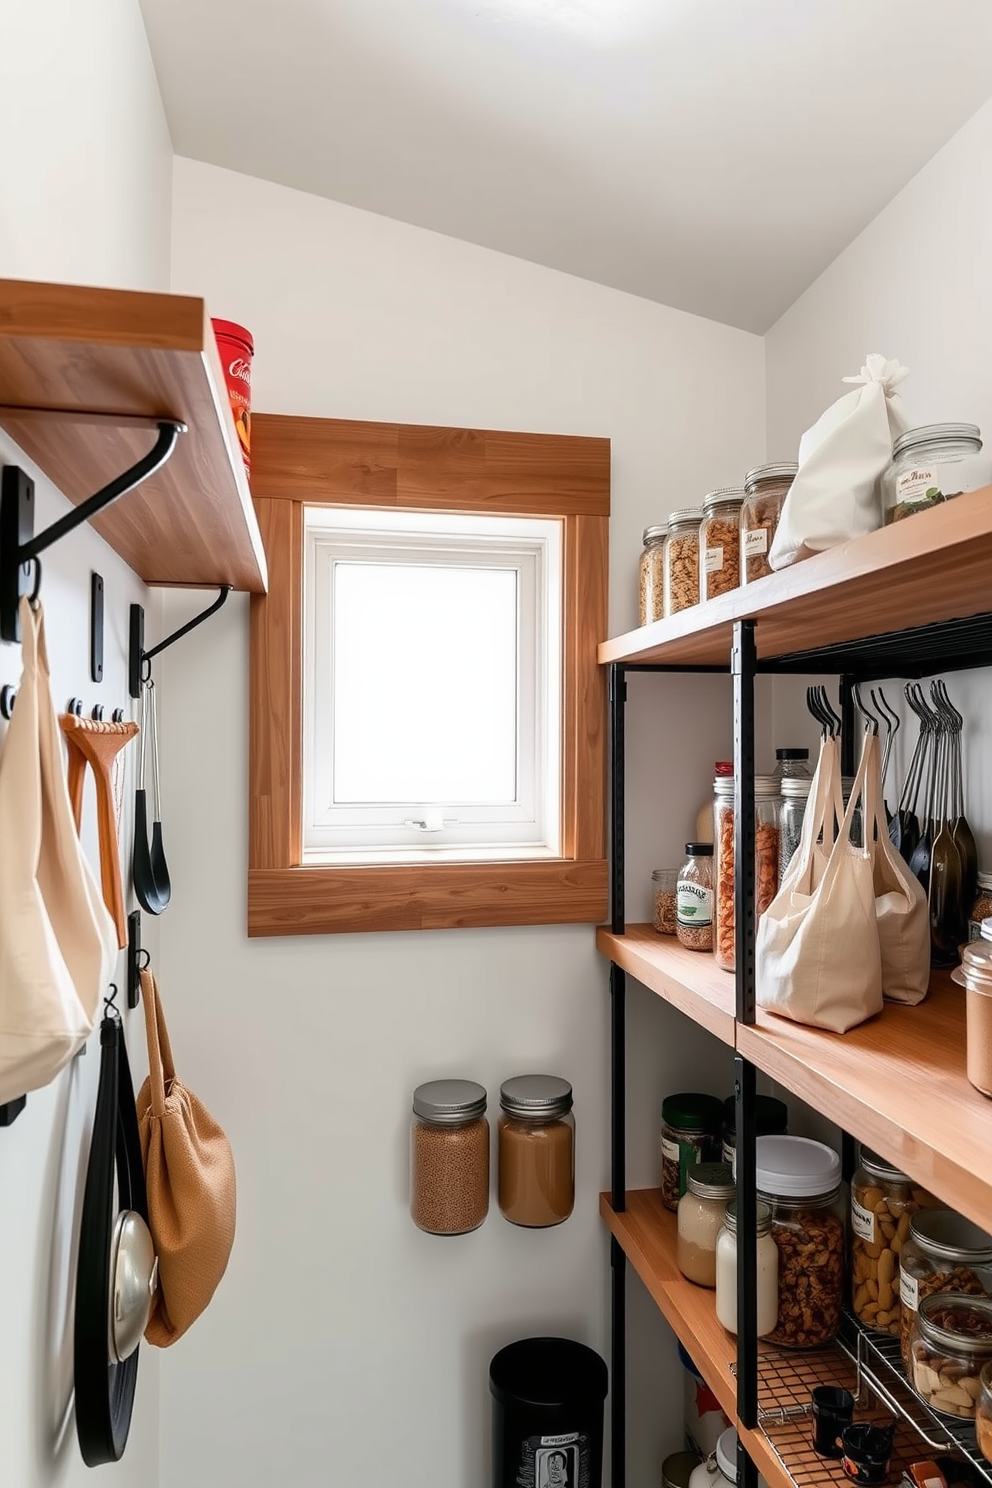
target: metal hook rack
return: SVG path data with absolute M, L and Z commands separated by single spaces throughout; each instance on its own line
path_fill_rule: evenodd
M 158 436 L 152 450 L 119 476 L 40 533 L 34 534 L 34 482 L 19 466 L 4 466 L 0 488 L 0 639 L 10 642 L 20 641 L 18 606 L 21 597 L 28 595 L 35 601 L 40 590 L 41 576 L 40 555 L 89 519 L 140 485 L 165 464 L 173 452 L 180 434 L 186 432 L 187 426 L 182 421 L 162 419 L 158 423 Z
M 151 660 L 201 624 L 223 607 L 233 586 L 226 583 L 220 585 L 218 597 L 205 609 L 148 651 L 144 650 L 144 608 L 138 604 L 130 605 L 129 650 L 129 692 L 132 699 L 140 697 L 142 684 L 150 679 L 150 666 Z

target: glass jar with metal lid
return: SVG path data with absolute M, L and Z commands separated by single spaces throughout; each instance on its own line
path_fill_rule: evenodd
M 779 869 L 778 879 L 780 887 L 787 868 L 799 845 L 812 779 L 788 776 L 781 781 L 781 802 L 779 818 L 780 831 L 779 846 Z
M 686 860 L 678 871 L 676 898 L 676 933 L 680 944 L 691 950 L 709 952 L 713 949 L 713 915 L 714 903 L 713 880 L 713 844 L 708 842 L 690 842 L 685 844 Z
M 776 748 L 776 767 L 772 773 L 780 780 L 790 778 L 811 779 L 809 764 L 810 752 L 808 748 L 794 747 Z
M 672 615 L 699 602 L 699 530 L 702 519 L 701 508 L 677 510 L 669 515 L 668 536 L 665 546 L 665 615 Z
M 899 1262 L 900 1253 L 909 1238 L 912 1216 L 922 1209 L 933 1209 L 939 1204 L 932 1194 L 876 1153 L 861 1146 L 859 1164 L 851 1180 L 851 1289 L 853 1310 L 867 1327 L 899 1337 L 901 1329 Z
M 765 1337 L 774 1330 L 778 1317 L 778 1249 L 771 1234 L 772 1214 L 770 1204 L 757 1202 L 757 1251 L 756 1328 L 758 1337 Z M 737 1334 L 737 1217 L 735 1200 L 727 1206 L 724 1224 L 717 1239 L 716 1278 L 716 1315 L 723 1327 L 733 1334 Z
M 915 1317 L 910 1348 L 911 1363 L 908 1375 L 914 1390 L 931 1409 L 961 1420 L 974 1420 L 983 1369 L 992 1359 L 992 1300 L 955 1293 L 940 1293 L 924 1298 Z
M 410 1203 L 411 1217 L 419 1229 L 434 1235 L 457 1235 L 476 1229 L 487 1218 L 489 1199 L 489 1125 L 486 1117 L 487 1097 L 485 1088 L 472 1080 L 445 1079 L 424 1083 L 414 1091 L 411 1130 L 411 1176 Z
M 884 523 L 889 524 L 965 493 L 992 483 L 992 454 L 984 454 L 979 426 L 966 423 L 927 425 L 907 431 L 896 440 L 891 462 L 881 477 Z
M 740 515 L 741 543 L 741 583 L 747 584 L 773 572 L 767 558 L 776 533 L 785 498 L 798 471 L 797 462 L 780 462 L 763 465 L 750 470 L 745 479 L 745 498 Z
M 714 829 L 716 854 L 715 889 L 715 928 L 714 953 L 718 965 L 729 972 L 735 969 L 734 802 L 734 776 L 714 778 Z M 755 815 L 755 898 L 757 915 L 763 914 L 778 890 L 780 823 L 780 781 L 773 775 L 755 775 L 754 780 Z
M 698 1285 L 710 1288 L 716 1287 L 716 1248 L 717 1236 L 723 1224 L 726 1207 L 735 1195 L 735 1182 L 728 1164 L 721 1162 L 706 1162 L 689 1167 L 686 1178 L 686 1191 L 679 1200 L 677 1230 L 677 1266 L 686 1278 Z
M 910 1368 L 910 1342 L 914 1318 L 922 1301 L 930 1295 L 945 1292 L 954 1292 L 979 1297 L 992 1295 L 992 1236 L 969 1220 L 947 1207 L 920 1210 L 910 1221 L 909 1235 L 899 1254 L 899 1270 L 901 1317 L 900 1335 L 903 1359 L 908 1372 Z
M 664 550 L 668 532 L 667 524 L 645 528 L 643 535 L 643 548 L 639 562 L 639 625 L 643 626 L 664 617 L 664 606 L 665 580 Z
M 817 1347 L 830 1341 L 838 1332 L 844 1297 L 845 1251 L 840 1156 L 824 1143 L 793 1136 L 768 1136 L 756 1138 L 756 1185 L 759 1197 L 772 1207 L 772 1236 L 779 1251 L 779 1299 L 777 1323 L 768 1341 L 790 1348 Z
M 745 494 L 741 488 L 722 488 L 706 494 L 702 506 L 702 518 L 699 531 L 700 578 L 700 597 L 702 601 L 730 591 L 740 585 L 740 513 Z
M 688 1170 L 697 1164 L 715 1161 L 719 1158 L 721 1105 L 718 1097 L 696 1092 L 685 1092 L 665 1097 L 662 1104 L 661 1152 L 662 1162 L 662 1203 L 668 1210 L 676 1211 L 681 1197 L 686 1192 Z
M 555 1226 L 568 1218 L 574 1206 L 574 1118 L 572 1114 L 572 1087 L 566 1079 L 547 1075 L 524 1075 L 505 1080 L 500 1089 L 501 1112 L 498 1123 L 498 1203 L 504 1217 L 517 1225 L 534 1228 Z

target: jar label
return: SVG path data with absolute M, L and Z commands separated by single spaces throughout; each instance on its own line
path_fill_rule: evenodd
M 677 920 L 679 924 L 705 927 L 712 923 L 714 894 L 712 889 L 699 884 L 687 881 L 680 881 L 677 888 L 676 903 Z
M 763 527 L 757 529 L 746 531 L 744 535 L 744 553 L 746 557 L 762 555 L 768 551 L 768 529 Z
M 939 470 L 935 467 L 914 466 L 898 475 L 896 479 L 896 496 L 899 503 L 911 504 L 935 500 L 941 496 Z
M 708 574 L 722 571 L 724 550 L 722 546 L 706 547 L 704 563 L 705 571 Z
M 899 1290 L 899 1299 L 902 1307 L 914 1312 L 918 1310 L 919 1302 L 919 1279 L 911 1275 L 904 1269 L 900 1268 L 899 1279 L 900 1283 Z
M 679 1143 L 668 1138 L 662 1138 L 661 1145 L 663 1158 L 667 1161 L 671 1162 L 678 1163 L 680 1159 L 680 1148 Z
M 852 1195 L 851 1206 L 851 1220 L 852 1228 L 855 1234 L 870 1244 L 874 1244 L 876 1236 L 876 1218 L 874 1212 L 861 1204 Z

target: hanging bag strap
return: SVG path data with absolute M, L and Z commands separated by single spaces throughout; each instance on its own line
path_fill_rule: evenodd
M 154 1116 L 160 1118 L 165 1115 L 167 1090 L 175 1078 L 175 1068 L 169 1035 L 155 978 L 149 969 L 145 968 L 140 973 L 148 1052 L 151 1109 Z

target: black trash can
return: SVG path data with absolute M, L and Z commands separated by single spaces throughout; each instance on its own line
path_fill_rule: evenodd
M 602 1474 L 604 1405 L 608 1384 L 607 1365 L 593 1349 L 564 1338 L 544 1337 L 520 1340 L 500 1350 L 490 1362 L 490 1389 L 493 1399 L 493 1488 L 601 1488 Z

